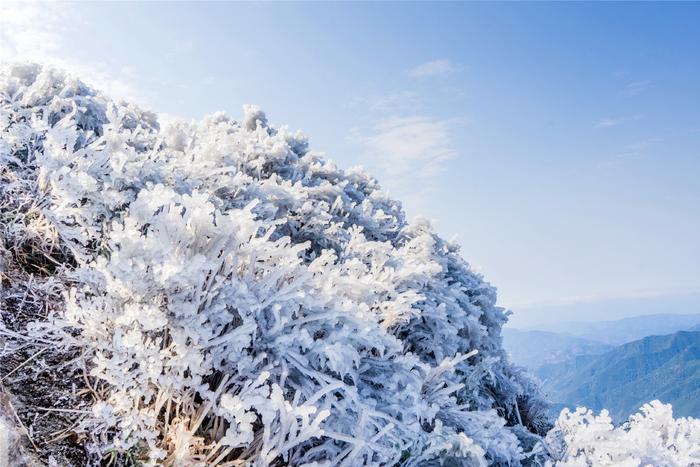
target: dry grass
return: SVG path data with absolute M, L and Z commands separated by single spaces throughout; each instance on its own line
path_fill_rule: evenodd
M 46 463 L 50 457 L 60 465 L 88 465 L 88 454 L 83 447 L 86 435 L 79 430 L 81 417 L 90 409 L 92 398 L 75 363 L 80 357 L 76 352 L 60 348 L 36 330 L 35 325 L 48 320 L 52 312 L 61 309 L 67 280 L 66 272 L 75 265 L 68 249 L 62 245 L 56 230 L 44 214 L 47 199 L 38 186 L 34 164 L 29 155 L 22 166 L 9 165 L 0 169 L 0 389 L 6 413 L 11 414 L 23 438 L 15 464 L 35 465 Z

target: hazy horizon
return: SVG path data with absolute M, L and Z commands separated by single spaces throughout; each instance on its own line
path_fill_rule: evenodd
M 578 303 L 544 305 L 523 310 L 512 309 L 513 314 L 509 318 L 507 327 L 525 330 L 550 330 L 555 324 L 566 323 L 604 321 L 612 321 L 630 317 L 664 314 L 700 314 L 700 309 L 697 305 L 700 300 L 700 294 L 694 293 L 687 293 L 683 294 L 655 296 L 640 298 L 614 299 L 576 302 Z

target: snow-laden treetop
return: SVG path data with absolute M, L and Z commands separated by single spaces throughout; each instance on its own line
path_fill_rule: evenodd
M 0 75 L 0 196 L 19 213 L 25 205 L 37 208 L 36 221 L 25 216 L 22 224 L 6 219 L 5 257 L 19 265 L 9 249 L 27 235 L 33 222 L 43 222 L 34 246 L 60 264 L 44 268 L 38 280 L 59 282 L 62 300 L 45 320 L 32 325 L 33 335 L 67 349 L 79 349 L 81 357 L 71 364 L 84 366 L 95 389 L 91 412 L 80 423 L 95 458 L 111 452 L 154 464 L 181 465 L 272 465 L 402 465 L 518 463 L 526 457 L 532 439 L 544 429 L 543 404 L 536 386 L 506 359 L 499 335 L 507 313 L 496 305 L 496 291 L 460 257 L 457 246 L 438 237 L 425 220 L 407 222 L 400 203 L 385 196 L 375 180 L 359 169 L 342 170 L 312 152 L 303 134 L 270 125 L 261 109 L 248 105 L 240 122 L 218 113 L 196 123 L 179 122 L 160 128 L 155 115 L 125 103 L 116 103 L 61 71 L 32 65 L 8 67 Z

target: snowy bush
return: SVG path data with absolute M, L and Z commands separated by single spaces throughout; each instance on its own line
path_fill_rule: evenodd
M 605 411 L 597 417 L 587 410 L 564 411 L 546 438 L 545 404 L 531 378 L 506 360 L 499 333 L 507 314 L 495 304 L 495 290 L 469 268 L 455 246 L 434 235 L 427 221 L 406 222 L 399 203 L 383 195 L 376 181 L 357 169 L 343 171 L 309 151 L 304 135 L 271 126 L 259 108 L 248 106 L 240 123 L 218 113 L 198 123 L 176 123 L 161 129 L 154 115 L 127 104 L 115 103 L 62 72 L 31 65 L 5 68 L 0 75 L 0 329 L 5 383 L 15 392 L 30 388 L 27 377 L 15 378 L 36 363 L 40 374 L 49 374 L 56 413 L 72 413 L 59 433 L 72 432 L 88 439 L 89 464 L 114 461 L 172 465 L 472 465 L 533 463 L 564 465 L 700 465 L 700 421 L 672 418 L 671 407 L 653 401 L 621 427 L 613 427 Z M 39 423 L 33 406 L 17 411 L 34 436 L 53 436 L 50 423 Z M 2 421 L 0 459 L 7 457 L 8 422 Z M 30 406 L 33 392 L 19 401 Z
M 596 416 L 587 408 L 578 408 L 573 413 L 567 409 L 563 410 L 554 427 L 545 438 L 544 443 L 553 461 L 559 466 L 674 466 L 678 467 L 700 465 L 700 420 L 689 418 L 673 419 L 671 405 L 663 404 L 658 401 L 653 401 L 641 407 L 641 412 L 631 416 L 627 422 L 618 427 L 614 427 L 606 409 Z
M 508 314 L 496 305 L 496 291 L 465 263 L 456 247 L 435 235 L 426 220 L 406 221 L 400 204 L 384 195 L 376 181 L 357 168 L 344 171 L 312 152 L 304 135 L 270 125 L 261 109 L 248 105 L 240 122 L 218 113 L 197 123 L 178 122 L 161 129 L 154 114 L 125 103 L 116 103 L 62 72 L 33 65 L 6 67 L 0 73 L 0 361 L 4 385 L 15 394 L 12 412 L 22 426 L 15 430 L 5 416 L 0 424 L 0 460 L 8 458 L 8 442 L 24 432 L 43 461 L 96 465 L 107 463 L 189 466 L 222 465 L 392 465 L 415 466 L 448 465 L 700 465 L 700 421 L 672 418 L 671 407 L 653 401 L 621 427 L 613 427 L 605 411 L 596 416 L 586 409 L 563 412 L 547 436 L 546 404 L 531 377 L 507 362 L 499 334 Z M 77 462 L 74 446 L 56 444 L 70 435 L 82 438 L 87 457 Z
M 161 129 L 154 115 L 127 104 L 116 103 L 60 71 L 31 65 L 6 68 L 0 76 L 0 158 L 6 199 L 34 199 L 38 230 L 15 218 L 5 221 L 3 250 L 10 252 L 25 243 L 60 265 L 43 271 L 40 281 L 52 281 L 60 292 L 50 296 L 49 314 L 29 324 L 23 337 L 80 354 L 69 363 L 86 378 L 91 408 L 83 411 L 75 430 L 87 434 L 92 458 L 138 460 L 151 464 L 184 465 L 302 465 L 483 465 L 487 463 L 517 464 L 526 457 L 522 439 L 545 430 L 544 403 L 534 382 L 507 361 L 499 334 L 507 314 L 497 306 L 495 290 L 467 266 L 456 247 L 435 235 L 425 220 L 406 222 L 400 203 L 385 197 L 376 181 L 358 169 L 344 171 L 310 151 L 304 135 L 270 125 L 261 109 L 248 105 L 240 123 L 218 113 L 198 123 L 179 122 Z M 12 254 L 14 270 L 22 270 L 19 254 Z M 12 209 L 26 212 L 25 203 Z

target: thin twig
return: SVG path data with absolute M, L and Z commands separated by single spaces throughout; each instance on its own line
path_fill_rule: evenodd
M 47 347 L 45 347 L 27 359 L 4 376 L 0 379 L 0 381 L 3 381 L 10 376 L 20 369 L 25 365 L 37 357 L 47 349 Z
M 54 435 L 54 437 L 44 442 L 43 445 L 54 443 L 63 439 L 71 435 L 73 430 L 79 425 L 79 422 L 69 427 L 62 430 L 56 431 L 50 435 Z
M 86 414 L 91 414 L 92 412 L 87 410 L 69 409 L 52 408 L 46 407 L 31 407 L 34 409 L 42 411 L 53 412 L 79 413 Z

